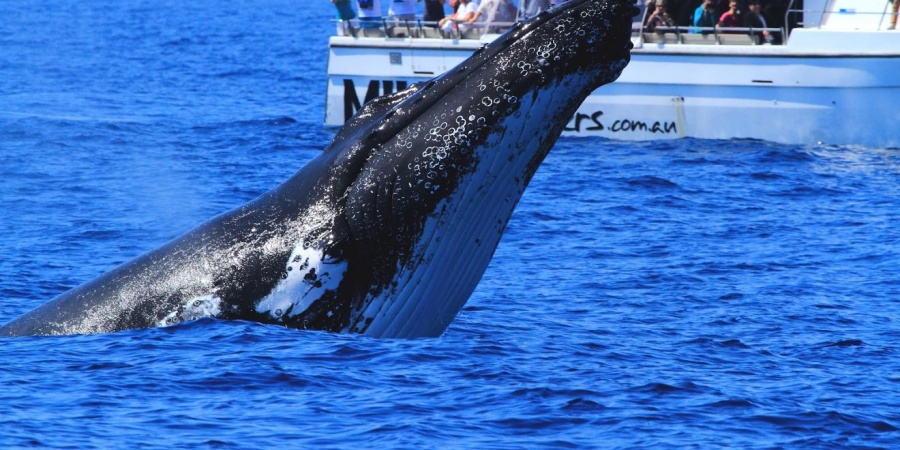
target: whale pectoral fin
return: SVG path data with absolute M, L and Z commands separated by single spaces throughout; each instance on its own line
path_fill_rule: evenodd
M 335 136 L 331 144 L 326 150 L 338 148 L 336 144 L 355 136 L 360 130 L 369 128 L 380 123 L 396 105 L 415 93 L 421 88 L 422 83 L 416 83 L 403 90 L 375 98 L 368 102 L 348 120 Z

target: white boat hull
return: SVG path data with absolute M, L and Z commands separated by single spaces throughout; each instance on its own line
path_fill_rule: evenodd
M 688 137 L 714 139 L 745 138 L 797 144 L 817 143 L 900 148 L 900 32 L 860 31 L 844 33 L 815 29 L 796 29 L 787 46 L 674 45 L 644 44 L 636 38 L 631 62 L 618 80 L 590 95 L 566 127 L 565 134 L 631 140 L 649 140 Z M 430 39 L 409 39 L 333 37 L 330 44 L 325 125 L 341 125 L 367 98 L 392 92 L 436 76 L 463 61 L 481 43 L 477 41 Z M 831 45 L 836 38 L 843 38 L 844 48 L 821 49 L 822 42 Z M 858 49 L 865 43 L 865 50 L 848 51 L 848 45 Z

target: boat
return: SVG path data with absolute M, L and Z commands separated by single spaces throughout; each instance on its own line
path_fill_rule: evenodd
M 853 145 L 882 148 L 900 148 L 900 31 L 889 30 L 890 3 L 885 0 L 793 0 L 787 5 L 783 28 L 737 28 L 657 27 L 650 32 L 644 25 L 647 9 L 633 23 L 631 62 L 617 81 L 605 86 L 591 94 L 568 123 L 563 135 L 592 136 L 626 140 L 656 140 L 688 137 L 708 139 L 756 139 L 789 144 Z M 336 35 L 329 39 L 325 125 L 340 126 L 367 101 L 440 75 L 498 36 L 479 29 L 441 31 L 425 21 L 383 22 L 372 28 L 358 28 L 358 22 L 339 22 Z M 765 32 L 774 38 L 770 42 L 759 38 Z

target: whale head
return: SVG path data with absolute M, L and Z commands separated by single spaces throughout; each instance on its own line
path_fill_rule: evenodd
M 430 81 L 370 102 L 342 128 L 322 157 L 340 174 L 320 186 L 323 196 L 330 198 L 329 225 L 321 230 L 322 240 L 307 244 L 320 254 L 311 260 L 334 263 L 318 266 L 318 273 L 340 274 L 340 282 L 330 297 L 313 300 L 292 311 L 295 326 L 339 330 L 394 337 L 432 336 L 441 334 L 474 291 L 527 184 L 581 102 L 599 86 L 614 81 L 629 62 L 631 19 L 637 12 L 632 0 L 572 0 L 508 31 L 455 68 Z M 276 309 L 273 303 L 262 302 L 257 310 L 264 313 Z

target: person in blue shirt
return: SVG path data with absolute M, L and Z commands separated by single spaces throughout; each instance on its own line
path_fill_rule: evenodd
M 715 27 L 718 22 L 718 18 L 715 13 L 716 7 L 714 0 L 706 0 L 694 11 L 693 26 L 698 27 L 711 28 Z M 707 34 L 713 31 L 710 30 L 705 30 L 701 33 Z
M 331 0 L 336 9 L 337 33 L 340 36 L 352 34 L 352 26 L 349 21 L 357 17 L 350 3 L 350 0 Z

